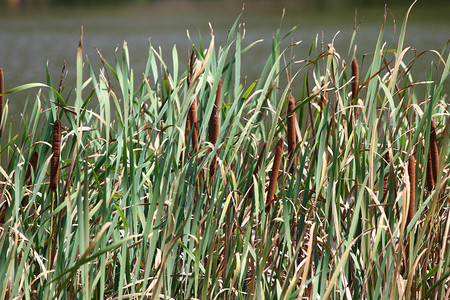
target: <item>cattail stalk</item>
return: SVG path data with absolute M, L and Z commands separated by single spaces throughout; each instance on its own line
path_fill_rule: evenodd
M 283 146 L 284 142 L 283 138 L 280 138 L 275 147 L 275 154 L 274 161 L 269 184 L 267 198 L 266 211 L 270 211 L 273 205 L 273 200 L 277 183 L 279 170 L 280 168 L 283 150 Z
M 415 212 L 415 167 L 416 163 L 415 158 L 411 155 L 410 154 L 408 161 L 408 172 L 410 184 L 410 198 L 407 219 L 406 225 L 408 225 L 411 221 L 414 216 Z
M 210 119 L 208 136 L 209 140 L 212 144 L 216 144 L 219 134 L 219 109 L 221 96 L 222 86 L 222 79 L 220 79 L 218 85 L 216 93 L 215 101 Z M 210 166 L 210 173 L 212 177 L 215 173 L 217 168 L 217 154 L 215 154 Z
M 295 106 L 295 101 L 294 97 L 290 96 L 288 103 L 287 116 L 287 139 L 289 158 L 292 162 L 291 173 L 294 169 L 296 164 L 296 157 L 294 156 L 294 152 L 297 145 L 297 141 L 296 126 L 297 122 L 296 113 L 294 112 Z
M 4 103 L 4 96 L 2 95 L 0 95 L 0 136 L 2 135 L 3 129 L 3 121 Z M 4 69 L 0 68 L 0 94 L 3 94 L 4 92 L 4 77 L 3 70 Z
M 357 104 L 357 95 L 359 84 L 359 66 L 356 58 L 355 57 L 352 61 L 351 70 L 352 68 L 352 76 L 353 78 L 351 82 L 352 93 L 351 96 L 354 102 L 354 104 Z M 356 119 L 358 119 L 360 112 L 359 113 L 359 108 L 356 108 Z
M 50 189 L 54 191 L 56 190 L 58 184 L 59 172 L 59 164 L 61 137 L 61 122 L 58 120 L 56 120 L 53 127 L 52 151 L 50 179 Z

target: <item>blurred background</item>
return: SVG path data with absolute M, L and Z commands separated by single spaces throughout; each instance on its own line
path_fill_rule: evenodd
M 73 84 L 76 55 L 81 25 L 84 29 L 84 55 L 88 56 L 97 74 L 102 65 L 94 47 L 98 48 L 109 63 L 114 65 L 114 53 L 127 40 L 136 83 L 141 80 L 148 55 L 149 39 L 153 47 L 161 49 L 164 59 L 170 64 L 172 49 L 176 44 L 181 64 L 186 64 L 190 47 L 186 31 L 188 30 L 193 41 L 197 43 L 201 34 L 204 44 L 209 44 L 210 29 L 208 23 L 213 27 L 217 47 L 224 44 L 228 30 L 242 11 L 243 0 L 171 0 L 167 1 L 141 0 L 0 0 L 0 63 L 5 75 L 5 89 L 32 82 L 45 82 L 45 68 L 47 64 L 54 85 L 58 84 L 62 65 L 66 60 L 69 84 Z M 256 79 L 269 55 L 272 37 L 279 26 L 283 10 L 286 9 L 281 32 L 286 33 L 294 26 L 299 26 L 286 40 L 286 46 L 293 42 L 302 41 L 300 45 L 292 49 L 288 54 L 296 60 L 305 59 L 308 51 L 316 36 L 326 45 L 334 39 L 336 51 L 345 59 L 350 59 L 353 51 L 349 46 L 355 23 L 360 25 L 356 38 L 357 49 L 356 53 L 358 60 L 374 49 L 383 19 L 385 3 L 392 14 L 387 17 L 385 37 L 388 49 L 395 48 L 402 21 L 412 0 L 383 1 L 366 0 L 245 0 L 245 9 L 240 21 L 245 24 L 246 32 L 244 46 L 261 39 L 265 40 L 243 56 L 243 75 L 248 75 L 249 81 Z M 441 52 L 450 37 L 450 0 L 421 0 L 414 6 L 408 24 L 405 46 L 414 46 L 418 52 L 431 49 Z M 26 95 L 8 96 L 12 115 L 22 112 Z M 416 76 L 424 79 L 431 59 L 438 60 L 431 52 L 418 60 L 424 63 Z

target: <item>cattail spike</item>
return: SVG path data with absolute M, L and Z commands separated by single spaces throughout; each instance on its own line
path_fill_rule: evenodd
M 35 150 L 32 154 L 28 163 L 28 165 L 25 177 L 24 184 L 29 184 L 29 181 L 31 181 L 31 172 L 36 170 L 38 159 L 38 152 L 36 151 Z
M 209 141 L 214 144 L 216 143 L 219 135 L 219 109 L 221 97 L 222 84 L 222 80 L 220 79 L 217 90 L 216 94 L 215 103 L 211 114 L 209 126 Z
M 428 155 L 426 182 L 427 189 L 431 192 L 435 186 L 437 179 L 437 175 L 439 167 L 439 158 L 437 142 L 436 131 L 436 126 L 434 121 L 432 118 L 431 123 L 430 139 Z
M 297 145 L 296 123 L 297 123 L 296 113 L 294 112 L 295 106 L 295 101 L 294 97 L 290 96 L 288 103 L 287 116 L 287 142 L 288 146 L 289 158 L 292 162 L 291 173 L 295 167 L 296 163 L 296 157 L 294 156 L 294 152 Z
M 283 138 L 280 138 L 275 147 L 275 154 L 274 161 L 269 183 L 266 206 L 266 211 L 270 211 L 270 210 L 273 205 L 273 200 L 277 183 L 279 170 L 281 165 L 281 161 L 283 152 L 283 146 L 284 142 Z
M 415 158 L 411 155 L 410 154 L 408 161 L 408 172 L 410 184 L 410 199 L 407 218 L 407 225 L 409 224 L 414 216 L 415 212 L 415 167 L 416 163 Z
M 356 99 L 357 95 L 357 91 L 359 86 L 359 66 L 356 58 L 355 57 L 352 61 L 351 70 L 352 68 L 352 76 L 353 78 L 351 83 L 352 91 L 352 99 Z
M 61 122 L 58 120 L 56 120 L 53 127 L 52 151 L 51 165 L 50 180 L 50 187 L 52 190 L 56 190 L 58 184 L 59 172 L 59 158 L 60 154 L 61 134 Z
M 219 109 L 221 96 L 222 84 L 222 79 L 220 79 L 217 88 L 215 101 L 211 115 L 210 119 L 209 128 L 209 137 L 208 135 L 209 140 L 213 145 L 217 142 L 219 134 L 219 125 L 220 127 L 219 118 Z M 215 155 L 212 162 L 211 161 L 210 169 L 210 173 L 212 177 L 215 174 L 217 166 L 217 155 Z
M 199 131 L 197 117 L 197 106 L 196 99 L 194 99 L 189 111 L 191 125 L 192 135 L 192 144 L 194 149 L 197 150 L 198 146 L 199 135 Z

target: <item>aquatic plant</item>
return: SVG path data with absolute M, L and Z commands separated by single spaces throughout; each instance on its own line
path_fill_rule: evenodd
M 218 48 L 211 30 L 209 46 L 203 38 L 198 44 L 191 42 L 193 52 L 186 68 L 180 68 L 177 48 L 173 47 L 170 68 L 161 55 L 150 43 L 144 76 L 133 74 L 126 42 L 112 63 L 100 57 L 103 67 L 97 71 L 83 54 L 82 34 L 78 48 L 75 81 L 52 86 L 49 73 L 47 83 L 30 83 L 4 92 L 5 97 L 21 97 L 25 91 L 34 93 L 22 119 L 13 121 L 3 112 L 5 129 L 1 136 L 0 257 L 0 298 L 117 299 L 245 298 L 268 299 L 332 299 L 448 298 L 450 281 L 449 220 L 450 136 L 448 96 L 444 92 L 448 79 L 450 56 L 447 49 L 419 54 L 404 45 L 408 12 L 399 31 L 397 45 L 389 48 L 384 39 L 385 22 L 371 53 L 348 53 L 322 44 L 317 36 L 306 57 L 295 57 L 298 43 L 288 43 L 290 32 L 275 31 L 270 52 L 257 80 L 248 83 L 241 64 L 257 44 L 245 44 L 245 30 L 239 19 L 231 26 L 225 43 Z M 412 76 L 416 60 L 432 57 L 426 81 Z M 356 28 L 348 49 L 358 42 Z M 349 63 L 355 58 L 359 61 L 358 72 Z M 427 179 L 433 179 L 433 189 L 428 190 Z M 359 119 L 354 117 L 355 104 L 359 107 Z M 284 153 L 284 138 L 288 146 Z

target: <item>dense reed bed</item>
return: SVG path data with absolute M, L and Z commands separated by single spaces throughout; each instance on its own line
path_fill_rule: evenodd
M 149 57 L 143 78 L 133 73 L 126 42 L 113 63 L 100 59 L 105 67 L 97 72 L 83 55 L 82 34 L 77 54 L 76 83 L 63 81 L 54 87 L 49 73 L 47 84 L 31 83 L 5 92 L 19 98 L 26 91 L 38 92 L 29 99 L 27 112 L 21 120 L 9 121 L 6 101 L 2 119 L 5 129 L 1 137 L 1 184 L 0 213 L 0 298 L 73 299 L 250 299 L 400 299 L 449 299 L 450 271 L 449 230 L 450 130 L 449 97 L 442 92 L 449 73 L 450 57 L 448 50 L 419 53 L 404 44 L 408 11 L 395 44 L 384 41 L 384 22 L 372 53 L 357 53 L 357 29 L 347 51 L 313 41 L 307 57 L 295 57 L 296 44 L 283 48 L 290 35 L 276 31 L 268 58 L 257 81 L 247 83 L 241 63 L 256 45 L 244 42 L 244 31 L 238 20 L 231 26 L 226 43 L 218 47 L 211 32 L 209 45 L 192 43 L 193 53 L 186 69 L 180 69 L 177 49 L 173 47 L 171 68 L 163 61 L 162 54 L 149 45 Z M 414 79 L 415 61 L 430 59 L 426 81 Z M 12 127 L 20 129 L 16 136 Z

